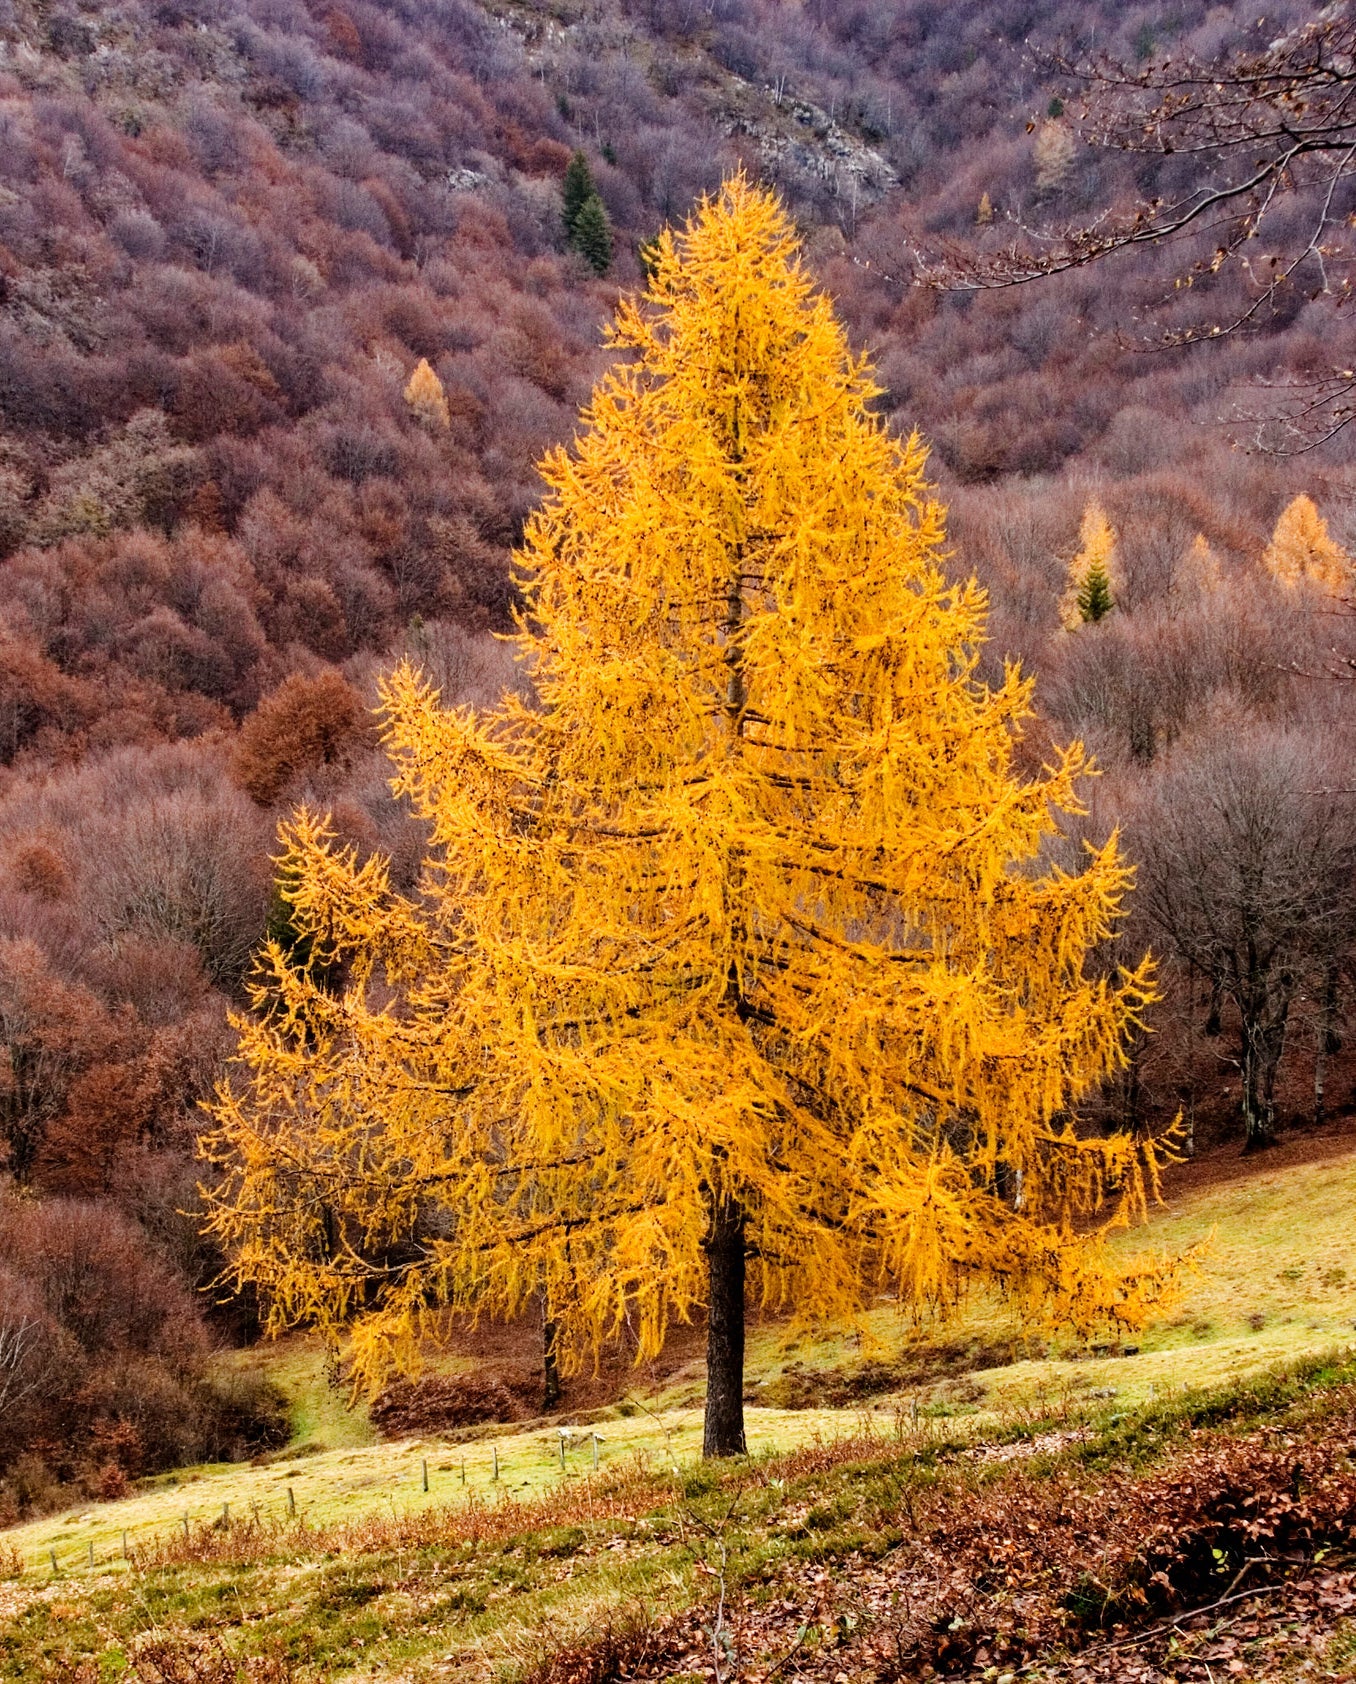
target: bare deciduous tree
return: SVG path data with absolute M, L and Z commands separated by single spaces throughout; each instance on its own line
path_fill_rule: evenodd
M 1320 750 L 1296 732 L 1244 725 L 1234 733 L 1214 732 L 1197 746 L 1180 748 L 1131 821 L 1132 847 L 1141 864 L 1137 898 L 1143 911 L 1168 941 L 1173 956 L 1205 978 L 1219 1007 L 1231 1006 L 1236 1015 L 1245 1151 L 1267 1146 L 1274 1136 L 1276 1079 L 1291 1017 L 1300 995 L 1324 990 L 1350 930 L 1349 880 L 1356 839 L 1350 800 L 1332 789 L 1333 779 Z
M 55 1352 L 42 1321 L 36 1316 L 6 1311 L 0 1313 L 0 1419 L 17 1408 L 37 1392 L 49 1377 Z

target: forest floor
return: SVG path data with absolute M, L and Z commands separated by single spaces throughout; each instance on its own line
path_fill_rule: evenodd
M 266 1351 L 273 1377 L 292 1400 L 294 1442 L 267 1460 L 163 1475 L 119 1502 L 92 1505 L 0 1534 L 0 1678 L 233 1680 L 238 1660 L 262 1679 L 480 1677 L 592 1684 L 626 1676 L 828 1680 L 917 1676 L 926 1668 L 997 1679 L 1013 1673 L 1066 1678 L 1356 1678 L 1355 1483 L 1343 1471 L 1356 1437 L 1356 1138 L 1332 1133 L 1256 1159 L 1179 1166 L 1150 1225 L 1116 1240 L 1127 1248 L 1202 1249 L 1180 1306 L 1129 1344 L 1096 1346 L 1018 1328 L 1004 1304 L 977 1300 L 945 1324 L 909 1325 L 883 1304 L 862 1336 L 788 1338 L 783 1327 L 760 1323 L 749 1342 L 749 1460 L 713 1470 L 698 1463 L 702 1372 L 695 1339 L 681 1339 L 654 1369 L 587 1379 L 560 1415 L 387 1443 L 326 1375 L 321 1353 L 299 1340 Z M 521 1362 L 530 1330 L 470 1333 L 442 1369 Z M 993 1559 L 1063 1540 L 1019 1576 L 1041 1605 L 991 1583 Z M 1161 1529 L 1172 1514 L 1185 1557 L 1163 1560 Z M 1163 1623 L 1232 1593 L 1201 1625 Z M 984 1504 L 993 1507 L 992 1539 L 965 1543 Z M 1308 1458 L 1315 1462 L 1319 1512 L 1307 1511 Z M 1186 1480 L 1178 1464 L 1205 1457 L 1209 1466 Z

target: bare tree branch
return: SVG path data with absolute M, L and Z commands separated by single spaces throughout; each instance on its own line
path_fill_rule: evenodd
M 1081 224 L 1035 229 L 1010 216 L 1014 234 L 1000 245 L 954 241 L 939 247 L 914 239 L 909 257 L 915 280 L 939 290 L 967 292 L 1017 286 L 1106 260 L 1119 252 L 1187 243 L 1171 294 L 1177 299 L 1233 268 L 1247 297 L 1182 326 L 1161 325 L 1153 343 L 1160 348 L 1181 347 L 1264 327 L 1289 297 L 1324 298 L 1338 310 L 1352 297 L 1356 211 L 1356 25 L 1351 0 L 1340 0 L 1313 20 L 1266 47 L 1207 63 L 1187 53 L 1133 68 L 1105 54 L 1033 53 L 1042 68 L 1082 87 L 1081 104 L 1070 116 L 1076 133 L 1091 147 L 1167 160 L 1183 156 L 1199 162 L 1191 188 L 1111 209 Z M 1301 400 L 1276 414 L 1253 416 L 1263 449 L 1287 454 L 1317 446 L 1345 428 L 1356 413 L 1356 373 L 1336 367 L 1294 386 Z

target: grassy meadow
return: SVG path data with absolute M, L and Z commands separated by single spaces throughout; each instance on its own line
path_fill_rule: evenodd
M 640 1597 L 680 1605 L 702 1590 L 709 1568 L 675 1502 L 701 1497 L 713 1481 L 763 1493 L 751 1507 L 787 1505 L 796 1475 L 769 1471 L 876 1456 L 894 1467 L 902 1451 L 982 1457 L 981 1444 L 1059 1443 L 1123 1430 L 1123 1424 L 1306 1363 L 1347 1361 L 1356 1337 L 1356 1151 L 1316 1162 L 1237 1167 L 1232 1179 L 1170 1195 L 1148 1225 L 1115 1243 L 1175 1252 L 1204 1242 L 1200 1261 L 1175 1311 L 1120 1346 L 1030 1336 L 999 1301 L 975 1301 L 946 1323 L 912 1325 L 884 1304 L 862 1336 L 788 1339 L 776 1326 L 757 1326 L 749 1344 L 749 1465 L 715 1477 L 699 1466 L 702 1377 L 699 1361 L 578 1421 L 474 1428 L 450 1438 L 380 1441 L 363 1409 L 328 1381 L 321 1352 L 298 1339 L 225 1360 L 265 1361 L 292 1406 L 293 1442 L 257 1463 L 199 1467 L 160 1477 L 120 1501 L 85 1506 L 0 1533 L 12 1576 L 0 1588 L 0 1677 L 42 1676 L 39 1666 L 78 1654 L 121 1654 L 134 1633 L 168 1624 L 197 1632 L 228 1629 L 250 1649 L 265 1637 L 321 1677 L 352 1669 L 356 1676 L 421 1676 L 451 1662 L 489 1677 L 524 1673 L 554 1633 L 585 1630 Z M 614 1515 L 625 1492 L 623 1531 L 595 1549 L 591 1531 Z M 485 1538 L 520 1538 L 482 1557 Z

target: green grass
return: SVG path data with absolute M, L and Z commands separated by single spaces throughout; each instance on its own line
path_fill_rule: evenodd
M 119 1660 L 141 1632 L 222 1633 L 235 1654 L 284 1654 L 318 1680 L 346 1674 L 394 1679 L 520 1679 L 556 1647 L 648 1610 L 680 1609 L 710 1594 L 717 1569 L 741 1592 L 885 1554 L 908 1535 L 908 1512 L 936 1486 L 962 1496 L 1004 1473 L 956 1456 L 947 1423 L 923 1423 L 918 1434 L 733 1464 L 645 1472 L 619 1464 L 609 1473 L 558 1482 L 552 1494 L 462 1505 L 394 1521 L 196 1532 L 189 1546 L 144 1557 L 132 1571 L 30 1576 L 0 1589 L 0 1678 L 27 1679 L 86 1655 L 100 1657 L 100 1678 L 118 1676 Z M 1211 1393 L 1191 1393 L 1132 1412 L 1102 1413 L 1090 1436 L 1031 1462 L 1037 1478 L 1064 1464 L 1148 1466 L 1192 1426 L 1240 1430 L 1284 1420 L 1287 1431 L 1321 1431 L 1326 1399 L 1356 1381 L 1356 1364 L 1310 1362 Z
M 130 1551 L 223 1521 L 286 1520 L 291 1513 L 315 1527 L 358 1520 L 371 1513 L 398 1518 L 461 1503 L 536 1495 L 570 1486 L 593 1472 L 593 1444 L 585 1429 L 575 1429 L 561 1467 L 559 1430 L 553 1426 L 520 1433 L 511 1429 L 463 1444 L 412 1439 L 307 1454 L 294 1451 L 258 1464 L 218 1464 L 165 1475 L 123 1500 L 80 1507 L 3 1532 L 0 1539 L 19 1552 L 27 1569 L 50 1573 L 53 1549 L 60 1569 L 75 1574 L 87 1570 L 91 1544 L 98 1570 L 122 1570 L 123 1534 Z M 701 1411 L 668 1410 L 657 1420 L 643 1413 L 599 1424 L 598 1471 L 639 1464 L 661 1470 L 689 1466 L 700 1457 Z M 750 1452 L 762 1454 L 841 1435 L 854 1416 L 842 1411 L 779 1411 L 750 1409 L 747 1424 Z M 431 1490 L 422 1491 L 425 1461 Z
M 1118 1246 L 1178 1251 L 1207 1238 L 1210 1246 L 1180 1308 L 1135 1339 L 1138 1354 L 1089 1356 L 1084 1342 L 1064 1338 L 1045 1356 L 993 1367 L 981 1354 L 1023 1336 L 1009 1306 L 979 1297 L 948 1323 L 912 1326 L 886 1305 L 869 1317 L 877 1356 L 916 1376 L 955 1367 L 958 1350 L 980 1353 L 976 1365 L 872 1399 L 869 1413 L 887 1435 L 900 1409 L 948 1418 L 959 1436 L 1005 1435 L 1026 1419 L 1093 1414 L 1113 1397 L 1120 1410 L 1182 1390 L 1226 1385 L 1278 1362 L 1292 1361 L 1356 1341 L 1356 1158 L 1356 1153 L 1329 1162 L 1255 1174 L 1158 1211 L 1149 1227 L 1119 1237 Z M 228 1360 L 261 1361 L 290 1404 L 292 1449 L 264 1465 L 208 1466 L 166 1475 L 118 1503 L 87 1505 L 5 1533 L 30 1568 L 50 1570 L 50 1554 L 73 1569 L 93 1543 L 97 1563 L 120 1555 L 124 1530 L 131 1545 L 221 1516 L 286 1515 L 289 1487 L 298 1513 L 319 1524 L 463 1500 L 464 1495 L 537 1492 L 592 1468 L 593 1444 L 582 1440 L 567 1452 L 567 1471 L 561 1474 L 557 1428 L 496 1432 L 501 1480 L 493 1481 L 494 1451 L 485 1437 L 456 1447 L 437 1440 L 379 1443 L 363 1407 L 351 1408 L 347 1390 L 328 1381 L 323 1354 L 313 1342 L 293 1338 Z M 695 1363 L 653 1393 L 638 1388 L 639 1412 L 598 1423 L 600 1467 L 640 1455 L 654 1465 L 689 1462 L 699 1452 L 702 1375 Z M 747 1351 L 750 1382 L 772 1389 L 793 1363 L 812 1374 L 848 1375 L 871 1354 L 854 1335 L 804 1336 L 789 1342 L 781 1329 L 756 1327 Z M 855 1431 L 866 1410 L 750 1408 L 750 1448 L 769 1452 Z M 422 1492 L 423 1461 L 430 1465 L 430 1493 Z
M 443 1644 L 471 1645 L 490 1673 L 525 1665 L 551 1634 L 650 1595 L 681 1603 L 700 1577 L 692 1539 L 669 1539 L 675 1518 L 633 1526 L 594 1551 L 589 1527 L 566 1553 L 537 1525 L 505 1556 L 476 1556 L 474 1570 L 452 1548 L 419 1547 L 415 1584 L 388 1548 L 369 1555 L 350 1541 L 364 1525 L 460 1525 L 455 1516 L 513 1515 L 524 1502 L 575 1512 L 583 1495 L 620 1478 L 666 1480 L 700 1504 L 705 1487 L 747 1477 L 699 1469 L 701 1365 L 693 1364 L 596 1424 L 598 1444 L 579 1426 L 562 1466 L 556 1425 L 482 1430 L 465 1441 L 378 1442 L 365 1412 L 328 1380 L 322 1355 L 310 1341 L 291 1340 L 228 1360 L 261 1361 L 290 1404 L 293 1445 L 259 1464 L 204 1467 L 161 1477 L 119 1502 L 85 1506 L 0 1534 L 23 1557 L 23 1578 L 0 1590 L 0 1677 L 30 1676 L 36 1656 L 92 1650 L 162 1618 L 187 1628 L 228 1622 L 327 1669 L 381 1655 L 383 1666 L 421 1665 Z M 1170 1204 L 1143 1230 L 1119 1237 L 1117 1246 L 1175 1251 L 1207 1239 L 1210 1243 L 1178 1309 L 1134 1338 L 1135 1354 L 1097 1353 L 1067 1336 L 1016 1363 L 998 1364 L 991 1355 L 1025 1334 L 1003 1302 L 978 1298 L 947 1324 L 910 1325 L 888 1304 L 873 1312 L 865 1345 L 855 1336 L 788 1336 L 776 1326 L 757 1326 L 749 1345 L 749 1380 L 764 1391 L 844 1387 L 866 1360 L 891 1365 L 900 1384 L 865 1407 L 749 1410 L 750 1448 L 758 1459 L 854 1435 L 875 1434 L 879 1466 L 892 1467 L 899 1433 L 915 1444 L 1011 1439 L 1055 1423 L 1091 1422 L 1108 1457 L 1156 1455 L 1206 1394 L 1273 1407 L 1312 1384 L 1321 1353 L 1342 1353 L 1356 1338 L 1356 1153 L 1323 1163 L 1256 1173 Z M 121 1559 L 124 1532 L 133 1555 L 167 1548 L 185 1532 L 233 1547 L 221 1524 L 224 1504 L 232 1527 L 254 1518 L 294 1538 L 274 1559 L 224 1572 L 209 1565 L 129 1569 Z M 845 1506 L 841 1491 L 816 1494 L 810 1542 L 874 1524 L 856 1496 Z M 762 1498 L 746 1498 L 744 1554 L 787 1545 Z
M 353 1400 L 347 1388 L 334 1382 L 323 1347 L 313 1340 L 291 1336 L 252 1350 L 232 1352 L 222 1359 L 224 1366 L 263 1369 L 286 1403 L 294 1453 L 297 1447 L 305 1447 L 308 1452 L 349 1449 L 376 1444 L 378 1437 L 365 1406 Z

